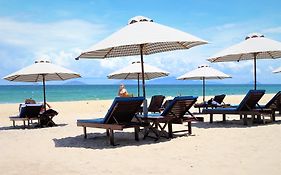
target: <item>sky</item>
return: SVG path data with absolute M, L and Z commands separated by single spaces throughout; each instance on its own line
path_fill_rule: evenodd
M 263 34 L 267 37 L 281 42 L 281 25 L 280 0 L 255 1 L 247 0 L 224 1 L 216 0 L 178 0 L 174 1 L 166 0 L 144 0 L 140 1 L 130 0 L 60 0 L 56 1 L 38 0 L 0 0 L 0 74 L 1 78 L 26 66 L 33 64 L 35 60 L 46 59 L 50 60 L 54 63 L 80 73 L 84 77 L 76 80 L 90 84 L 110 84 L 117 81 L 108 80 L 106 75 L 131 63 L 139 60 L 139 56 L 106 59 L 102 60 L 96 59 L 74 59 L 93 45 L 125 26 L 130 18 L 140 15 L 148 17 L 161 24 L 166 25 L 191 34 L 208 41 L 209 44 L 199 46 L 186 50 L 167 52 L 145 56 L 144 62 L 158 67 L 169 72 L 171 77 L 177 77 L 193 69 L 202 64 L 206 64 L 234 77 L 230 79 L 222 80 L 221 83 L 248 83 L 253 81 L 253 61 L 248 61 L 220 63 L 211 63 L 206 60 L 218 52 L 232 45 L 243 41 L 248 34 L 257 32 Z M 267 84 L 280 82 L 281 74 L 272 74 L 273 70 L 281 66 L 281 59 L 271 60 L 257 60 L 257 82 Z M 9 84 L 19 84 L 0 79 L 0 85 Z

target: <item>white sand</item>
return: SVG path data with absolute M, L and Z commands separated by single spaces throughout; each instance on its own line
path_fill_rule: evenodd
M 205 123 L 193 123 L 193 136 L 178 137 L 170 140 L 162 138 L 156 142 L 151 139 L 141 140 L 137 143 L 134 139 L 133 130 L 130 129 L 115 133 L 115 140 L 119 145 L 115 147 L 109 146 L 105 134 L 105 130 L 97 129 L 88 129 L 89 135 L 88 139 L 83 138 L 82 128 L 76 126 L 76 120 L 84 118 L 103 117 L 112 101 L 109 100 L 105 101 L 58 102 L 50 104 L 60 113 L 53 120 L 61 126 L 51 128 L 27 129 L 13 128 L 8 116 L 13 115 L 18 113 L 18 104 L 0 104 L 0 174 L 6 175 L 11 174 L 37 174 L 114 174 L 209 174 L 272 174 L 281 175 L 281 122 L 277 121 L 275 124 L 257 125 L 249 127 L 238 124 L 234 124 L 229 120 L 238 119 L 240 116 L 227 116 L 228 123 L 224 124 L 219 122 L 208 124 L 209 117 L 205 116 Z M 239 103 L 244 96 L 227 96 L 225 101 L 229 103 Z M 265 96 L 262 100 L 263 104 L 274 95 L 272 94 Z M 214 120 L 221 120 L 222 116 L 216 116 Z M 180 125 L 174 128 L 178 129 L 183 128 L 186 126 Z M 23 124 L 18 122 L 19 126 Z M 276 119 L 280 120 L 281 116 Z

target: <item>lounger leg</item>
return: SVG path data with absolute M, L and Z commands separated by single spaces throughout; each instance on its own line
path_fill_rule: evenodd
M 275 122 L 275 111 L 273 109 L 271 115 L 272 122 Z
M 114 133 L 113 129 L 110 129 L 110 130 L 109 134 L 110 133 L 109 138 L 110 142 L 110 145 L 115 146 L 114 141 Z
M 261 123 L 261 115 L 257 115 L 257 120 L 256 118 L 257 123 Z
M 243 122 L 244 125 L 247 125 L 247 115 L 244 115 Z
M 140 128 L 138 127 L 134 127 L 135 136 L 135 140 L 138 141 L 139 141 L 139 132 Z
M 191 136 L 192 132 L 191 121 L 189 121 L 188 124 L 188 131 Z
M 172 124 L 170 121 L 168 124 L 168 130 L 169 138 L 173 138 Z
M 109 130 L 110 129 L 106 129 L 106 135 L 109 136 L 110 135 Z
M 223 122 L 226 122 L 226 114 L 222 114 L 223 118 Z
M 26 127 L 25 120 L 23 121 L 24 127 L 25 129 Z
M 210 114 L 210 123 L 213 123 L 213 114 Z
M 244 119 L 243 118 L 242 114 L 241 116 L 240 114 L 240 120 Z
M 15 127 L 15 121 L 13 119 L 13 127 Z
M 254 119 L 255 119 L 255 115 L 251 115 L 250 126 L 253 125 Z M 257 114 L 257 118 L 260 118 L 259 114 L 258 116 Z
M 87 134 L 86 127 L 83 127 L 84 135 L 85 140 L 87 138 Z

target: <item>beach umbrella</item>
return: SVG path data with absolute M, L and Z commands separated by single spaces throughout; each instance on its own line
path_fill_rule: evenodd
M 163 52 L 176 50 L 183 49 L 188 49 L 195 46 L 208 43 L 204 40 L 184 32 L 154 22 L 150 19 L 146 17 L 141 16 L 137 16 L 130 19 L 127 26 L 123 27 L 118 31 L 101 41 L 96 44 L 75 59 L 84 58 L 99 58 L 122 57 L 127 56 L 140 55 L 142 72 L 142 82 L 143 96 L 146 97 L 145 88 L 144 72 L 143 59 L 143 55 L 148 55 Z M 146 108 L 146 100 L 144 100 L 144 111 Z
M 275 73 L 280 73 L 281 71 L 281 67 L 280 67 L 276 69 L 272 72 Z
M 142 74 L 144 74 L 143 57 L 143 55 L 148 55 L 156 53 L 182 49 L 188 49 L 195 46 L 208 43 L 204 40 L 184 32 L 162 25 L 154 22 L 150 19 L 146 17 L 140 16 L 129 19 L 128 25 L 91 47 L 88 51 L 84 52 L 79 56 L 75 59 L 84 58 L 99 58 L 122 57 L 127 56 L 140 55 L 141 61 Z M 145 86 L 144 75 L 142 77 L 143 93 L 144 98 L 145 96 Z
M 116 71 L 112 73 L 107 76 L 110 79 L 122 79 L 129 80 L 127 79 L 134 80 L 138 80 L 138 96 L 140 95 L 139 88 L 139 83 L 140 77 L 142 80 L 142 73 L 140 60 L 136 62 L 132 62 L 132 64 L 128 65 L 128 66 Z M 161 77 L 168 76 L 169 74 L 169 72 L 162 70 L 158 68 L 145 63 L 143 63 L 144 67 L 145 67 L 144 78 L 145 80 L 149 80 Z
M 254 63 L 254 89 L 256 89 L 256 60 L 259 59 L 273 59 L 280 58 L 281 56 L 281 42 L 275 41 L 267 38 L 263 35 L 261 34 L 255 33 L 248 35 L 245 39 L 245 40 L 222 51 L 213 56 L 209 59 L 207 59 L 211 62 L 219 62 L 236 61 L 238 62 L 244 60 L 249 60 L 253 59 Z
M 72 71 L 57 65 L 50 63 L 50 61 L 42 60 L 38 61 L 35 61 L 35 63 L 18 71 L 4 77 L 4 79 L 11 81 L 22 82 L 42 82 L 43 84 L 44 107 L 45 110 L 46 108 L 46 96 L 45 81 L 64 80 L 81 77 L 78 73 Z
M 203 86 L 202 85 L 203 93 L 203 100 L 205 103 L 205 80 L 215 79 L 219 79 L 230 78 L 232 77 L 228 75 L 207 65 L 201 65 L 197 68 L 177 78 L 179 80 L 202 80 Z

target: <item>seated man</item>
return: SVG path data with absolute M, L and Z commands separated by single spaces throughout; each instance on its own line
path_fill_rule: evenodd
M 31 98 L 25 100 L 25 104 L 36 104 L 36 101 Z

